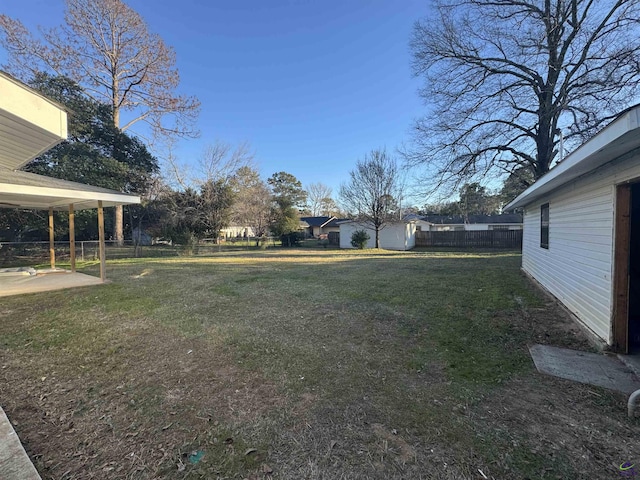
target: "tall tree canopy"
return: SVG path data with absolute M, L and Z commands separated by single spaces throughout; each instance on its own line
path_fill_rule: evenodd
M 43 154 L 24 168 L 29 171 L 67 180 L 108 188 L 128 193 L 144 193 L 150 176 L 157 173 L 159 169 L 157 160 L 140 140 L 121 131 L 113 125 L 111 110 L 108 106 L 95 101 L 86 96 L 82 88 L 70 79 L 63 77 L 54 77 L 41 73 L 36 75 L 30 85 L 39 91 L 69 108 L 68 140 L 61 143 Z
M 20 21 L 0 14 L 0 43 L 8 53 L 9 61 L 4 67 L 20 78 L 28 80 L 41 70 L 68 77 L 80 84 L 94 99 L 111 106 L 114 125 L 124 130 L 139 122 L 147 122 L 156 133 L 190 135 L 194 134 L 193 122 L 199 110 L 199 102 L 193 97 L 186 97 L 175 93 L 179 83 L 175 53 L 158 35 L 150 32 L 140 15 L 120 0 L 66 0 L 65 23 L 57 28 L 40 30 L 40 39 L 31 34 Z M 121 115 L 124 111 L 129 114 L 124 121 Z
M 40 29 L 40 37 L 35 37 L 20 21 L 0 14 L 0 44 L 8 53 L 9 63 L 2 67 L 25 81 L 29 81 L 39 70 L 69 77 L 83 87 L 95 100 L 110 106 L 112 121 L 115 127 L 124 131 L 141 122 L 148 124 L 154 136 L 160 139 L 173 136 L 196 136 L 194 122 L 199 111 L 199 102 L 193 97 L 187 97 L 176 93 L 179 82 L 175 53 L 158 35 L 150 32 L 140 15 L 120 0 L 66 0 L 65 23 L 56 29 Z M 123 213 L 121 205 L 115 208 L 115 238 L 123 241 Z
M 349 214 L 364 225 L 373 226 L 375 233 L 375 242 L 376 248 L 380 248 L 379 243 L 379 233 L 392 218 L 397 214 L 398 202 L 402 195 L 402 187 L 399 169 L 395 160 L 384 150 L 375 150 L 356 163 L 355 169 L 350 172 L 350 178 L 348 182 L 341 185 L 339 194 L 343 205 Z
M 460 198 L 458 203 L 460 212 L 467 222 L 469 215 L 475 215 L 479 214 L 484 215 L 497 214 L 500 207 L 500 200 L 498 196 L 490 194 L 485 187 L 477 183 L 463 184 L 460 190 Z
M 292 174 L 285 172 L 276 172 L 267 181 L 271 188 L 275 201 L 280 204 L 284 204 L 301 209 L 306 208 L 307 192 L 303 189 L 300 181 Z
M 415 148 L 407 154 L 412 163 L 426 165 L 441 185 L 463 183 L 474 177 L 510 173 L 523 167 L 530 171 L 534 180 L 547 172 L 558 155 L 557 143 L 563 133 L 565 144 L 573 145 L 591 135 L 623 108 L 637 101 L 640 76 L 640 1 L 629 0 L 434 0 L 430 17 L 416 24 L 411 41 L 414 73 L 425 81 L 420 94 L 431 111 L 415 125 Z
M 305 207 L 307 197 L 307 193 L 303 190 L 301 182 L 292 174 L 285 172 L 276 172 L 267 180 L 272 192 L 272 204 L 270 228 L 274 235 L 279 236 L 297 231 L 299 226 L 299 211 Z
M 145 195 L 151 183 L 150 179 L 159 171 L 157 160 L 140 140 L 121 131 L 113 125 L 110 107 L 89 98 L 80 86 L 66 77 L 55 77 L 39 72 L 30 83 L 33 88 L 64 105 L 69 110 L 68 123 L 68 139 L 48 151 L 25 166 L 24 170 L 53 177 L 125 192 Z M 10 229 L 14 238 L 27 238 L 30 231 L 33 239 L 46 233 L 46 220 L 36 213 L 30 214 L 24 213 L 21 217 L 24 226 Z M 76 226 L 78 239 L 92 239 L 97 235 L 95 211 L 82 211 L 76 213 Z M 55 233 L 65 236 L 66 227 Z M 54 223 L 63 227 L 66 220 Z M 6 219 L 8 214 L 3 210 Z

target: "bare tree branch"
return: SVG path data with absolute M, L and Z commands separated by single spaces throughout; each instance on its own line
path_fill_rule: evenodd
M 556 158 L 560 130 L 564 133 L 565 146 L 572 147 L 592 135 L 640 93 L 640 3 L 636 0 L 434 0 L 432 16 L 416 24 L 411 41 L 414 74 L 425 81 L 419 93 L 432 112 L 415 123 L 413 146 L 403 152 L 409 164 L 426 166 L 436 186 L 454 188 L 476 177 L 499 175 L 525 166 L 537 179 L 549 170 Z
M 329 216 L 329 210 L 334 209 L 335 205 L 332 199 L 332 190 L 333 189 L 319 182 L 310 184 L 307 188 L 307 193 L 308 205 L 312 216 L 320 216 L 324 215 Z

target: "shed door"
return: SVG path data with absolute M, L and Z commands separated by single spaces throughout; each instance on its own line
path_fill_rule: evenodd
M 640 183 L 618 185 L 616 195 L 616 206 L 614 260 L 614 296 L 613 331 L 613 348 L 617 351 L 623 353 L 640 353 Z

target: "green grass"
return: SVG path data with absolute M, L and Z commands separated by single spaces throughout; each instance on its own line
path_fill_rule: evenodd
M 497 478 L 577 478 L 598 470 L 607 473 L 620 456 L 635 453 L 629 439 L 638 433 L 638 424 L 624 421 L 624 397 L 589 387 L 562 383 L 534 373 L 526 345 L 542 340 L 588 349 L 585 340 L 567 335 L 560 311 L 549 305 L 519 272 L 520 255 L 509 253 L 347 251 L 304 248 L 279 250 L 229 251 L 199 257 L 124 259 L 109 261 L 108 276 L 113 282 L 104 286 L 3 299 L 0 309 L 0 381 L 7 386 L 1 398 L 44 478 L 83 477 L 89 472 L 107 478 L 243 478 L 272 470 L 280 478 L 478 478 L 478 469 Z M 585 461 L 581 452 L 588 446 L 573 437 L 572 428 L 584 428 L 603 453 Z M 95 275 L 98 265 L 89 262 L 81 268 Z M 194 451 L 203 453 L 202 461 L 189 462 Z M 65 431 L 67 418 L 72 418 L 74 427 Z

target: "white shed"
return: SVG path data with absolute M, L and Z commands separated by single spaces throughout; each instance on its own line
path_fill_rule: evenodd
M 379 231 L 380 241 L 380 247 L 389 250 L 409 250 L 415 247 L 415 238 L 416 226 L 414 221 L 397 221 L 399 222 L 388 223 Z M 365 248 L 375 248 L 375 228 L 370 224 L 362 223 L 352 220 L 347 220 L 340 223 L 340 248 L 354 248 L 351 244 L 351 236 L 357 230 L 366 230 L 370 237 Z
M 522 269 L 563 304 L 597 337 L 619 352 L 640 348 L 640 105 L 621 113 L 612 123 L 570 155 L 504 208 L 511 209 L 520 207 L 524 209 L 524 227 Z

